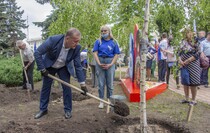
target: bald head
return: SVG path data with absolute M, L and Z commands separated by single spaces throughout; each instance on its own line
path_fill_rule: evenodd
M 65 43 L 64 41 L 65 48 L 72 48 L 72 49 L 76 48 L 76 47 L 78 44 L 81 38 L 81 34 L 79 30 L 75 28 L 70 28 L 67 32 L 65 36 L 65 41 L 64 39 Z
M 72 36 L 76 35 L 77 36 L 81 36 L 81 35 L 80 31 L 76 28 L 71 28 L 66 32 L 66 36 L 72 37 Z

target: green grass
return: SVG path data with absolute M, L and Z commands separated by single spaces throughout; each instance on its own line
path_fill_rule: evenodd
M 150 118 L 165 121 L 169 123 L 174 123 L 174 125 L 187 128 L 190 129 L 190 132 L 197 132 L 202 131 L 205 129 L 206 131 L 210 131 L 210 126 L 209 128 L 210 120 L 209 122 L 210 116 L 210 107 L 208 104 L 200 102 L 195 106 L 194 107 L 193 114 L 190 122 L 186 122 L 189 106 L 186 104 L 182 104 L 181 105 L 180 100 L 184 99 L 184 96 L 181 95 L 174 92 L 170 90 L 166 90 L 165 92 L 147 101 L 146 104 L 147 118 L 150 119 Z M 140 103 L 133 103 L 126 101 L 126 104 L 129 106 L 130 110 L 130 117 L 139 117 L 140 119 Z M 114 85 L 114 90 L 113 94 L 116 95 L 125 95 L 123 91 L 119 81 L 116 81 Z M 116 71 L 115 76 L 116 79 L 119 79 L 119 71 Z M 97 96 L 97 89 L 93 89 L 94 93 L 93 94 Z M 77 82 L 73 80 L 72 81 L 74 85 L 79 86 Z M 124 71 L 122 75 L 126 74 L 125 73 Z
M 115 79 L 119 79 L 120 77 L 120 71 L 115 71 Z M 126 72 L 121 72 L 121 78 L 125 78 Z

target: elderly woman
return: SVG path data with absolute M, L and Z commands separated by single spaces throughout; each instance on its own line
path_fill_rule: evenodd
M 201 70 L 200 65 L 198 48 L 197 46 L 194 42 L 193 37 L 194 39 L 194 36 L 192 32 L 188 30 L 186 30 L 185 37 L 181 44 L 180 49 L 180 53 L 179 62 L 181 66 L 182 67 L 186 68 L 189 74 L 189 83 L 187 84 L 182 82 L 183 86 L 184 86 L 184 90 L 185 96 L 186 99 L 182 100 L 181 103 L 188 103 L 191 105 L 195 105 L 197 104 L 196 100 L 197 90 L 197 86 L 200 85 L 200 78 Z M 191 90 L 192 96 L 192 100 L 190 103 L 189 98 L 189 90 Z M 185 78 L 187 77 L 183 77 L 181 78 Z M 181 72 L 182 74 L 182 71 Z
M 99 90 L 98 88 L 99 96 L 102 99 L 104 99 L 104 88 L 106 84 L 107 90 L 107 95 L 108 101 L 113 91 L 113 84 L 115 68 L 115 63 L 118 57 L 118 54 L 120 54 L 120 52 L 117 41 L 114 38 L 112 34 L 111 29 L 107 26 L 102 26 L 100 30 L 101 30 L 101 33 L 99 39 L 95 41 L 94 48 L 93 47 L 94 57 L 96 61 L 96 74 L 98 78 L 98 84 Z M 98 107 L 101 109 L 104 108 L 104 105 L 101 101 Z
M 16 43 L 16 45 L 21 51 L 20 55 L 21 54 L 22 54 L 24 65 L 25 65 L 24 68 L 26 71 L 28 78 L 30 85 L 31 83 L 32 89 L 33 90 L 34 90 L 33 75 L 34 64 L 35 64 L 33 52 L 28 43 L 24 40 L 18 40 Z M 26 82 L 27 84 L 26 78 L 23 70 L 23 89 L 27 89 L 26 86 Z

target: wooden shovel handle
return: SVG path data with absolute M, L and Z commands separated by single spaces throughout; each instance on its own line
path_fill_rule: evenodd
M 21 59 L 22 65 L 24 67 L 25 67 L 22 55 L 20 48 L 19 51 Z M 24 72 L 27 83 L 29 83 L 29 82 L 26 70 L 25 69 L 23 70 Z
M 187 122 L 191 121 L 191 119 L 193 111 L 194 105 L 189 105 L 189 108 L 187 116 Z
M 48 74 L 48 78 L 49 77 L 67 86 L 76 90 L 80 92 L 84 92 L 84 91 L 75 86 L 64 81 L 50 74 Z M 100 98 L 93 95 L 87 92 L 86 95 L 97 100 L 102 102 L 108 105 L 113 106 L 115 106 L 110 103 L 104 100 L 100 99 Z

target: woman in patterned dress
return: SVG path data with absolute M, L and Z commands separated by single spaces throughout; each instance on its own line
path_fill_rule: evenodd
M 186 99 L 182 100 L 181 103 L 188 103 L 191 105 L 195 105 L 197 104 L 196 99 L 197 90 L 197 86 L 200 85 L 200 76 L 201 72 L 199 56 L 198 48 L 196 44 L 195 44 L 193 39 L 194 37 L 193 32 L 187 30 L 184 36 L 186 36 L 185 37 L 181 44 L 180 49 L 180 53 L 179 62 L 181 66 L 182 67 L 186 67 L 189 73 L 190 84 L 188 85 L 182 85 L 184 86 L 184 90 L 185 96 Z M 192 100 L 190 103 L 189 98 L 189 91 L 191 89 L 192 96 Z

